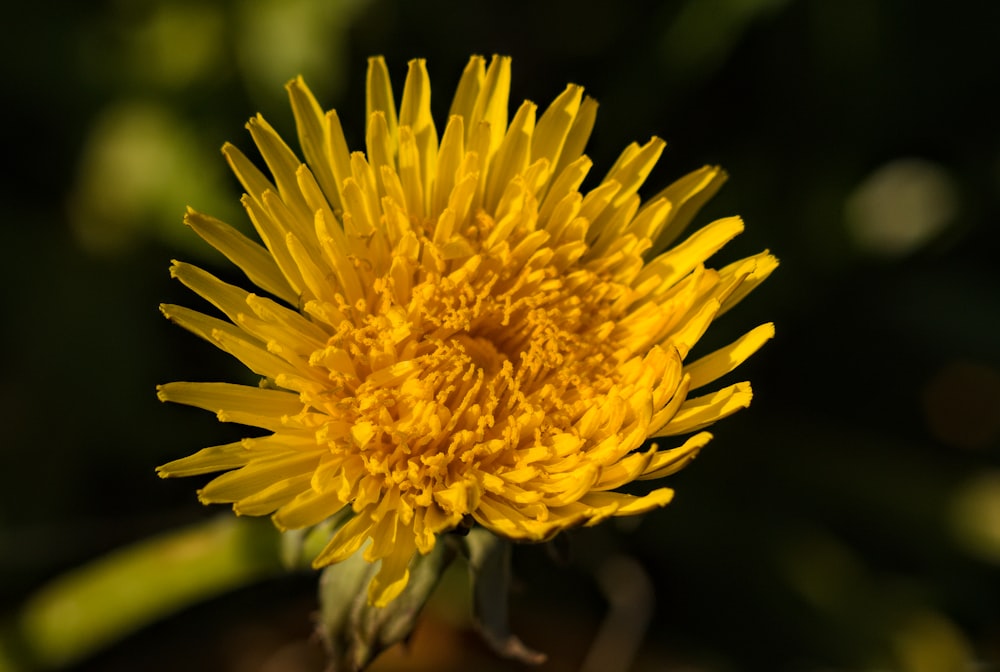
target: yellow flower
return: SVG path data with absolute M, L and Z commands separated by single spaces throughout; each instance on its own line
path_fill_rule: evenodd
M 614 492 L 628 482 L 667 476 L 688 463 L 711 437 L 701 431 L 669 451 L 643 445 L 648 438 L 691 434 L 750 404 L 751 387 L 744 381 L 698 396 L 688 396 L 736 367 L 774 334 L 771 323 L 758 327 L 728 346 L 688 364 L 686 356 L 712 322 L 766 278 L 778 262 L 765 252 L 714 271 L 703 263 L 744 228 L 740 218 L 720 219 L 665 250 L 726 177 L 718 167 L 704 167 L 679 180 L 642 205 L 637 192 L 665 146 L 660 138 L 628 146 L 600 184 L 583 195 L 579 189 L 592 164 L 583 152 L 598 106 L 570 84 L 536 120 L 536 104 L 525 101 L 508 124 L 510 58 L 471 58 L 461 77 L 441 139 L 430 115 L 430 83 L 423 60 L 411 61 L 398 114 L 383 59 L 370 59 L 367 83 L 366 152 L 349 153 L 337 112 L 323 113 L 301 78 L 287 84 L 305 164 L 259 115 L 247 125 L 272 177 L 267 177 L 229 143 L 222 151 L 247 193 L 241 200 L 264 246 L 209 216 L 189 210 L 185 222 L 244 272 L 263 294 L 250 293 L 186 263 L 174 262 L 171 274 L 226 315 L 227 321 L 175 305 L 162 306 L 167 317 L 234 356 L 262 379 L 261 386 L 181 381 L 160 386 L 159 398 L 217 412 L 220 420 L 262 428 L 271 434 L 204 450 L 158 468 L 161 477 L 223 472 L 198 493 L 203 503 L 231 503 L 239 515 L 272 515 L 280 530 L 313 526 L 347 506 L 354 512 L 313 562 L 318 567 L 341 561 L 365 546 L 364 559 L 382 564 L 368 591 L 371 603 L 384 606 L 404 589 L 414 554 L 431 552 L 438 536 L 470 518 L 503 538 L 542 541 L 567 528 L 647 511 L 670 502 L 674 491 L 660 487 L 641 497 Z

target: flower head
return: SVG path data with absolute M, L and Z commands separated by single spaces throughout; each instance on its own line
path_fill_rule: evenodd
M 765 279 L 777 263 L 767 252 L 713 270 L 704 262 L 744 228 L 739 217 L 718 220 L 667 249 L 725 178 L 716 166 L 694 171 L 642 204 L 637 192 L 665 146 L 659 138 L 628 146 L 596 188 L 579 191 L 593 163 L 583 152 L 598 106 L 573 84 L 541 114 L 526 100 L 508 124 L 509 58 L 472 58 L 462 74 L 441 139 L 430 114 L 430 84 L 423 60 L 411 61 L 398 113 L 384 61 L 370 59 L 367 86 L 366 152 L 349 152 L 336 111 L 323 112 L 301 78 L 288 83 L 304 163 L 259 115 L 247 125 L 272 177 L 268 178 L 231 144 L 222 150 L 246 192 L 242 202 L 264 246 L 214 218 L 189 210 L 185 222 L 242 270 L 262 294 L 248 292 L 186 263 L 174 262 L 171 274 L 226 315 L 224 320 L 175 305 L 162 306 L 166 316 L 240 360 L 263 380 L 259 387 L 225 383 L 175 382 L 159 387 L 160 398 L 217 412 L 220 420 L 262 428 L 271 434 L 204 450 L 158 468 L 163 477 L 223 472 L 198 493 L 204 503 L 231 503 L 238 514 L 271 515 L 280 529 L 304 528 L 349 507 L 351 514 L 314 561 L 317 567 L 341 561 L 364 547 L 365 560 L 382 564 L 368 591 L 371 602 L 384 606 L 404 589 L 413 555 L 430 553 L 439 535 L 470 519 L 507 539 L 542 541 L 569 527 L 647 511 L 670 502 L 674 491 L 660 487 L 641 497 L 614 491 L 631 481 L 666 477 L 688 463 L 711 437 L 703 428 L 749 404 L 752 392 L 746 382 L 692 395 L 736 367 L 774 334 L 772 324 L 761 325 L 730 345 L 690 363 L 687 356 L 712 321 Z M 662 449 L 646 439 L 691 434 L 678 448 Z

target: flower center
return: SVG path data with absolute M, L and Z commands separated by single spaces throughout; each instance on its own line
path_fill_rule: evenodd
M 485 337 L 479 337 L 464 333 L 460 333 L 453 337 L 454 341 L 459 344 L 477 368 L 481 369 L 485 374 L 491 377 L 500 370 L 504 362 L 509 361 L 508 356 L 500 352 L 492 341 Z
M 535 249 L 511 248 L 505 240 L 490 240 L 496 221 L 484 215 L 474 218 L 479 228 L 464 235 L 466 257 L 445 263 L 451 251 L 418 234 L 420 251 L 381 276 L 373 277 L 367 305 L 357 311 L 344 304 L 346 319 L 336 329 L 325 350 L 312 356 L 311 362 L 328 370 L 334 393 L 311 401 L 331 419 L 317 433 L 318 440 L 327 444 L 351 482 L 362 484 L 353 496 L 355 508 L 380 499 L 386 491 L 397 491 L 401 507 L 431 507 L 434 495 L 469 480 L 471 474 L 517 468 L 525 460 L 533 461 L 550 452 L 555 460 L 560 449 L 549 446 L 615 385 L 621 358 L 612 335 L 621 308 L 622 286 L 603 280 L 599 271 L 580 267 L 568 275 L 551 265 L 554 253 L 543 236 L 537 236 Z

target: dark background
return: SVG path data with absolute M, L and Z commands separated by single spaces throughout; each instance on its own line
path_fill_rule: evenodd
M 726 166 L 731 180 L 697 220 L 740 213 L 748 231 L 719 254 L 718 266 L 767 247 L 783 261 L 776 275 L 711 330 L 708 341 L 719 345 L 765 320 L 777 323 L 777 338 L 738 372 L 755 384 L 754 406 L 713 429 L 716 439 L 695 463 L 672 479 L 677 500 L 641 521 L 567 534 L 568 566 L 535 547 L 515 549 L 514 627 L 529 644 L 551 654 L 545 670 L 579 670 L 607 611 L 597 575 L 619 594 L 652 583 L 652 620 L 636 656 L 618 647 L 620 670 L 994 670 L 1000 665 L 1000 279 L 997 267 L 1000 208 L 1000 135 L 997 131 L 1000 5 L 990 2 L 913 3 L 902 0 L 695 0 L 662 2 L 514 1 L 487 3 L 292 0 L 162 1 L 155 2 L 19 3 L 6 9 L 0 61 L 2 107 L 2 378 L 0 382 L 0 618 L 13 616 L 20 602 L 53 576 L 146 535 L 216 515 L 196 504 L 194 480 L 160 482 L 154 466 L 241 433 L 206 414 L 160 405 L 153 387 L 174 379 L 233 380 L 238 366 L 161 318 L 158 302 L 191 302 L 166 271 L 172 257 L 226 270 L 180 221 L 186 204 L 241 225 L 237 187 L 217 150 L 225 140 L 250 148 L 242 122 L 258 110 L 291 142 L 295 133 L 282 84 L 301 72 L 325 107 L 338 107 L 354 149 L 362 146 L 365 57 L 384 53 L 399 92 L 409 57 L 427 57 L 440 121 L 469 53 L 513 55 L 513 105 L 527 97 L 544 106 L 572 80 L 602 103 L 589 151 L 601 176 L 626 144 L 657 134 L 670 144 L 645 194 L 706 163 Z M 79 665 L 84 670 L 320 670 L 318 647 L 308 639 L 313 577 L 274 580 L 188 610 Z M 417 632 L 410 654 L 390 653 L 381 669 L 520 669 L 492 658 L 468 631 L 458 575 L 450 577 Z

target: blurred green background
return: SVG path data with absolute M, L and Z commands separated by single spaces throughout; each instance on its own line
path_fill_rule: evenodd
M 157 403 L 154 386 L 170 380 L 233 380 L 245 375 L 223 355 L 161 319 L 158 302 L 193 302 L 166 271 L 174 256 L 230 272 L 180 221 L 186 204 L 243 226 L 236 184 L 218 151 L 225 139 L 250 148 L 242 123 L 258 110 L 291 142 L 295 133 L 282 84 L 301 72 L 325 107 L 338 107 L 353 148 L 362 148 L 365 57 L 383 53 L 400 88 L 409 58 L 427 57 L 439 120 L 470 53 L 513 55 L 513 103 L 528 97 L 545 105 L 572 80 L 602 103 L 589 151 L 601 176 L 628 142 L 659 134 L 670 144 L 646 194 L 706 162 L 726 166 L 731 179 L 698 220 L 739 213 L 748 231 L 719 254 L 718 265 L 767 247 L 783 261 L 776 275 L 711 330 L 707 345 L 723 343 L 762 321 L 775 320 L 778 337 L 738 372 L 754 382 L 753 408 L 715 427 L 716 439 L 695 463 L 671 480 L 679 495 L 671 506 L 638 521 L 567 534 L 555 555 L 538 546 L 515 549 L 514 628 L 528 644 L 551 654 L 543 670 L 803 671 L 862 670 L 1000 670 L 1000 134 L 997 129 L 999 3 L 970 0 L 921 4 L 899 0 L 679 0 L 665 2 L 523 1 L 476 3 L 346 0 L 108 1 L 7 3 L 0 61 L 3 125 L 3 237 L 0 516 L 0 619 L 11 622 L 19 604 L 53 577 L 127 543 L 221 513 L 196 504 L 194 480 L 159 482 L 152 468 L 206 445 L 240 437 L 239 427 L 220 426 L 211 415 Z M 197 605 L 75 665 L 80 670 L 321 671 L 320 647 L 309 638 L 315 577 L 302 575 L 276 579 Z M 415 636 L 410 653 L 388 653 L 378 669 L 451 670 L 521 668 L 493 658 L 469 631 L 458 574 L 450 575 Z

